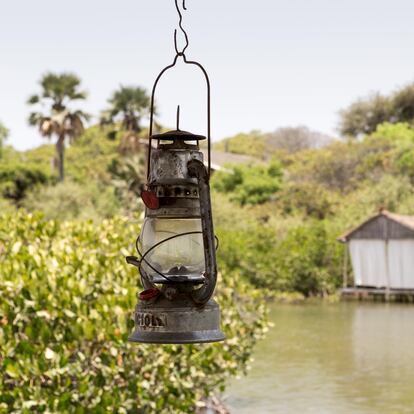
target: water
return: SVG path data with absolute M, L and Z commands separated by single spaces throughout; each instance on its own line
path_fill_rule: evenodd
M 264 341 L 258 344 L 248 376 L 232 382 L 226 392 L 225 404 L 236 414 L 414 414 L 414 305 L 351 303 L 327 304 L 272 305 L 270 318 L 274 324 Z

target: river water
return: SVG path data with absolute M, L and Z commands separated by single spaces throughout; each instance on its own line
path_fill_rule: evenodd
M 367 303 L 348 303 L 324 304 L 326 303 L 292 305 L 280 304 L 272 305 L 270 318 L 274 325 L 265 338 L 257 346 L 248 376 L 233 380 L 226 392 L 225 403 L 233 414 L 414 414 L 414 305 Z

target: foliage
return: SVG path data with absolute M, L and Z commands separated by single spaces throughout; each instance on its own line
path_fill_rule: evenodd
M 112 94 L 108 101 L 110 108 L 104 111 L 101 119 L 103 123 L 115 123 L 116 121 L 120 121 L 124 129 L 129 132 L 140 132 L 141 128 L 141 119 L 149 114 L 150 99 L 145 88 L 128 86 L 130 87 L 122 86 Z
M 240 226 L 229 228 L 217 227 L 217 231 L 220 241 L 219 259 L 222 267 L 228 271 L 238 271 L 246 279 L 256 286 L 268 288 L 276 291 L 299 292 L 307 296 L 334 293 L 340 282 L 342 252 L 339 245 L 335 240 L 340 230 L 323 221 L 312 220 L 306 223 L 289 226 L 284 233 L 278 233 L 272 225 L 257 222 L 244 228 Z
M 145 183 L 144 179 L 146 174 L 145 163 L 144 157 L 140 154 L 135 154 L 134 156 L 123 159 L 114 159 L 108 168 L 109 171 L 112 175 L 112 183 L 115 188 L 115 191 L 122 203 L 125 207 L 125 211 L 129 213 L 142 209 L 140 198 L 141 191 Z
M 139 134 L 142 130 L 142 119 L 149 115 L 150 107 L 150 98 L 145 89 L 141 87 L 126 86 L 121 86 L 118 90 L 114 91 L 112 95 L 108 100 L 109 108 L 105 110 L 101 113 L 100 121 L 101 125 L 111 125 L 112 127 L 108 133 L 108 138 L 114 138 L 119 131 L 123 131 L 122 141 L 120 147 L 121 153 L 125 154 L 139 151 L 140 147 L 139 142 Z
M 89 222 L 59 222 L 20 212 L 16 215 L 0 217 L 0 355 L 0 412 L 9 413 L 50 412 L 83 413 L 183 413 L 194 412 L 196 404 L 218 387 L 223 388 L 227 377 L 241 373 L 249 359 L 253 345 L 264 329 L 263 310 L 258 292 L 241 281 L 236 271 L 224 275 L 217 292 L 222 311 L 222 325 L 228 338 L 225 343 L 202 345 L 174 345 L 158 346 L 130 344 L 126 341 L 132 324 L 128 317 L 135 304 L 137 273 L 124 262 L 123 256 L 132 253 L 137 226 L 119 218 L 103 221 L 100 225 Z
M 214 144 L 213 147 L 215 150 L 220 151 L 229 152 L 238 154 L 249 155 L 256 157 L 261 158 L 265 152 L 265 143 L 264 134 L 260 131 L 254 130 L 249 133 L 241 133 L 229 138 L 224 139 Z
M 241 166 L 234 166 L 231 171 L 220 171 L 215 174 L 212 185 L 217 191 L 230 194 L 230 199 L 237 202 L 241 205 L 252 204 L 259 204 L 269 200 L 272 196 L 275 193 L 280 189 L 282 173 L 281 167 L 279 163 L 275 161 L 267 165 Z
M 414 153 L 414 131 L 406 124 L 391 124 L 387 123 L 378 127 L 375 133 L 367 136 L 362 141 L 336 141 L 325 147 L 317 150 L 302 151 L 289 159 L 288 175 L 293 182 L 308 182 L 317 184 L 331 191 L 339 191 L 343 193 L 348 193 L 355 190 L 363 183 L 369 182 L 378 183 L 385 174 L 414 176 L 414 166 L 410 155 Z
M 68 164 L 66 170 L 66 177 L 70 180 L 86 185 L 92 181 L 96 182 L 101 185 L 111 185 L 112 176 L 108 169 L 114 159 L 118 159 L 119 155 L 116 150 L 118 143 L 115 141 L 107 139 L 105 132 L 101 130 L 98 126 L 87 128 L 82 135 L 68 147 L 65 153 Z M 20 154 L 20 158 L 35 163 L 44 170 L 50 170 L 50 161 L 54 153 L 54 148 L 50 145 L 42 145 L 42 146 L 26 151 Z
M 356 137 L 374 132 L 379 124 L 388 122 L 393 123 L 405 122 L 412 124 L 414 120 L 414 84 L 409 84 L 386 96 L 375 93 L 364 99 L 360 99 L 353 103 L 347 108 L 341 111 L 341 115 L 339 129 L 342 134 L 347 136 Z
M 47 219 L 52 219 L 69 220 L 76 219 L 93 219 L 97 220 L 111 217 L 118 212 L 120 208 L 118 200 L 115 196 L 113 189 L 109 187 L 101 187 L 95 184 L 81 185 L 71 181 L 66 180 L 64 183 L 60 183 L 55 186 L 46 187 L 40 192 L 35 190 L 29 193 L 23 202 L 23 206 L 29 211 L 42 211 Z
M 2 152 L 4 144 L 8 136 L 9 132 L 7 128 L 0 122 L 0 159 L 2 156 Z
M 306 296 L 332 294 L 341 285 L 341 266 L 343 247 L 335 240 L 343 231 L 356 225 L 382 208 L 405 214 L 414 214 L 414 129 L 405 123 L 390 124 L 386 123 L 377 127 L 376 132 L 365 137 L 361 140 L 347 141 L 335 141 L 320 149 L 309 149 L 282 156 L 281 161 L 284 171 L 284 178 L 276 192 L 260 205 L 244 205 L 241 210 L 234 195 L 238 185 L 243 182 L 241 174 L 217 174 L 213 180 L 213 187 L 221 192 L 215 196 L 215 209 L 216 229 L 220 239 L 219 259 L 222 267 L 230 272 L 235 269 L 254 285 L 284 292 L 299 292 Z M 255 166 L 242 169 L 245 176 L 255 177 Z M 261 181 L 252 179 L 259 190 Z
M 84 130 L 84 121 L 88 119 L 89 115 L 79 110 L 70 110 L 70 103 L 76 100 L 84 100 L 86 97 L 86 93 L 78 90 L 80 84 L 80 80 L 76 75 L 69 73 L 56 74 L 49 73 L 44 75 L 40 81 L 41 91 L 40 95 L 33 95 L 28 99 L 28 104 L 33 105 L 37 105 L 48 106 L 48 113 L 45 114 L 37 111 L 30 114 L 29 119 L 30 124 L 38 127 L 41 135 L 49 138 L 53 135 L 57 137 L 56 146 L 56 163 L 59 173 L 59 180 L 63 182 L 64 176 L 64 156 L 65 142 L 68 138 L 71 142 L 78 137 Z
M 336 194 L 329 191 L 318 183 L 304 182 L 288 182 L 284 185 L 282 187 L 273 206 L 275 210 L 279 210 L 282 214 L 287 215 L 295 214 L 299 213 L 306 217 L 312 217 L 322 219 L 333 215 L 338 202 L 338 198 Z
M 2 213 L 3 214 L 10 214 L 14 212 L 15 210 L 15 206 L 9 201 L 5 199 L 1 198 L 0 199 L 0 210 Z
M 218 151 L 230 152 L 233 153 L 247 155 L 265 160 L 269 160 L 273 157 L 285 153 L 294 153 L 305 149 L 314 148 L 318 148 L 325 145 L 333 139 L 330 137 L 303 126 L 291 127 L 280 128 L 270 133 L 265 133 L 255 130 L 247 134 L 241 133 L 229 138 L 224 139 L 214 144 L 214 149 Z
M 0 164 L 0 194 L 7 200 L 11 201 L 16 205 L 20 205 L 29 190 L 37 188 L 38 185 L 43 185 L 51 181 L 51 177 L 42 169 L 35 164 L 31 164 L 22 162 L 5 162 Z
M 142 210 L 138 197 L 140 186 L 145 175 L 145 168 L 142 154 L 136 154 L 132 157 L 125 158 L 117 152 L 118 142 L 107 138 L 105 131 L 96 126 L 87 129 L 66 151 L 66 157 L 68 164 L 66 171 L 68 186 L 62 185 L 55 189 L 50 186 L 55 184 L 57 180 L 51 169 L 50 161 L 54 153 L 54 148 L 50 145 L 45 145 L 23 152 L 14 151 L 9 147 L 4 147 L 4 156 L 0 169 L 0 191 L 4 190 L 4 197 L 12 198 L 20 206 L 24 206 L 31 211 L 38 209 L 46 213 L 47 217 L 54 218 L 104 218 L 110 215 L 123 212 L 129 215 L 138 211 Z M 49 186 L 40 191 L 37 184 Z M 29 200 L 24 200 L 27 195 Z

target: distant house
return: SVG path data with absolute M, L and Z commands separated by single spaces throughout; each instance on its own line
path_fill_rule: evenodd
M 231 165 L 250 164 L 260 162 L 260 161 L 251 156 L 245 155 L 226 152 L 223 152 L 212 150 L 211 155 L 211 167 L 213 171 L 218 171 L 226 169 L 226 165 Z M 207 161 L 207 152 L 204 148 L 202 150 L 204 156 L 205 164 Z
M 377 215 L 369 218 L 358 226 L 342 235 L 338 240 L 346 244 L 346 251 L 344 267 L 344 287 L 347 288 L 348 282 L 348 268 L 347 263 L 349 254 L 351 260 L 354 278 L 354 287 L 382 290 L 388 295 L 394 291 L 409 290 L 414 291 L 414 216 L 409 216 L 392 213 L 382 209 Z

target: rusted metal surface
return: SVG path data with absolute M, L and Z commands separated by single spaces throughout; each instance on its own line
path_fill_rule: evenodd
M 201 152 L 197 150 L 176 149 L 172 148 L 170 149 L 156 149 L 152 151 L 148 180 L 148 186 L 150 187 L 162 185 L 179 185 L 190 184 L 197 185 L 197 179 L 192 177 L 188 173 L 187 163 L 192 159 L 196 159 L 202 162 L 203 160 L 203 156 Z
M 141 301 L 136 307 L 133 317 L 136 328 L 134 332 L 128 339 L 133 342 L 160 343 L 200 343 L 221 341 L 225 339 L 223 334 L 220 330 L 220 313 L 219 308 L 216 302 L 211 299 L 203 308 L 197 308 L 188 297 L 178 300 L 173 301 L 169 300 L 164 296 L 154 304 L 147 304 Z
M 217 280 L 217 271 L 216 254 L 214 230 L 210 194 L 209 177 L 206 169 L 201 161 L 193 159 L 188 163 L 188 170 L 190 175 L 196 177 L 198 181 L 200 197 L 200 205 L 203 240 L 205 255 L 205 282 L 202 287 L 191 293 L 194 301 L 199 304 L 204 304 L 210 299 L 214 292 Z

